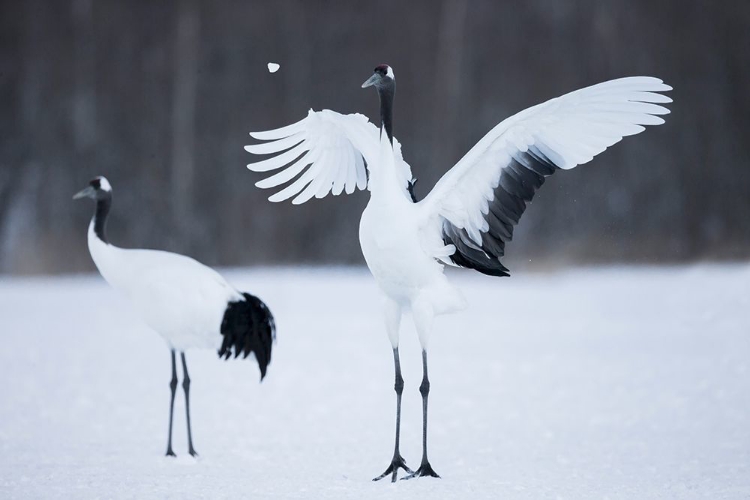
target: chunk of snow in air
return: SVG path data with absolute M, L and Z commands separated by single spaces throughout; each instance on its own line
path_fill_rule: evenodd
M 268 70 L 270 73 L 274 73 L 279 70 L 280 66 L 279 64 L 271 62 L 270 62 L 267 64 Z

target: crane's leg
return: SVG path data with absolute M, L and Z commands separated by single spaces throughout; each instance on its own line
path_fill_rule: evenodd
M 400 447 L 400 430 L 401 408 L 401 402 L 404 383 L 401 373 L 398 347 L 393 349 L 395 369 L 395 381 L 394 388 L 396 392 L 397 399 L 396 412 L 396 431 L 394 453 L 391 463 L 387 469 L 380 475 L 372 480 L 377 481 L 391 474 L 391 481 L 395 482 L 397 477 L 398 469 L 403 468 L 408 474 L 413 471 L 407 467 L 403 458 L 400 454 L 399 445 Z
M 422 350 L 423 370 L 423 378 L 419 389 L 422 396 L 423 420 L 423 434 L 422 439 L 423 453 L 420 467 L 413 473 L 403 478 L 404 479 L 427 476 L 439 478 L 440 476 L 432 469 L 427 456 L 427 420 L 428 398 L 430 387 L 427 366 L 427 350 Z
M 181 354 L 181 358 L 183 370 L 183 387 L 185 395 L 185 402 L 187 422 L 188 444 L 189 450 L 189 454 L 194 457 L 198 455 L 193 446 L 191 428 L 190 413 L 189 396 L 190 380 L 187 367 L 184 351 Z
M 423 428 L 422 443 L 423 451 L 421 463 L 418 469 L 402 479 L 410 479 L 416 477 L 422 477 L 426 476 L 438 478 L 440 477 L 433 469 L 428 459 L 427 448 L 428 397 L 430 389 L 430 384 L 428 375 L 427 354 L 427 345 L 433 318 L 433 311 L 431 306 L 427 303 L 414 303 L 412 308 L 415 324 L 417 328 L 422 349 L 423 378 L 419 388 L 422 398 L 423 420 Z
M 170 383 L 171 394 L 169 424 L 168 444 L 166 456 L 176 456 L 172 448 L 172 434 L 173 412 L 177 383 L 176 362 L 174 348 L 171 351 L 172 377 Z
M 395 482 L 397 477 L 398 469 L 403 468 L 408 474 L 413 471 L 407 467 L 399 449 L 400 441 L 401 402 L 404 383 L 401 372 L 398 344 L 398 333 L 400 324 L 401 314 L 400 306 L 388 298 L 385 309 L 386 325 L 393 348 L 394 363 L 395 369 L 395 382 L 394 387 L 396 394 L 396 429 L 394 453 L 391 463 L 384 473 L 373 479 L 373 481 L 377 481 L 391 474 L 391 481 Z

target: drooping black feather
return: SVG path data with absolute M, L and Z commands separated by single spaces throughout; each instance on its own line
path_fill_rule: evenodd
M 495 276 L 509 276 L 508 271 L 499 261 L 499 256 L 491 253 L 485 245 L 481 249 L 474 243 L 470 239 L 466 230 L 457 228 L 451 224 L 446 222 L 443 228 L 443 240 L 446 245 L 453 244 L 457 249 L 450 258 L 457 265 L 462 267 L 474 269 L 484 274 Z
M 221 326 L 221 333 L 224 337 L 221 347 L 218 352 L 219 357 L 229 358 L 233 348 L 235 358 L 242 354 L 245 359 L 251 352 L 255 355 L 261 374 L 261 380 L 265 377 L 267 368 L 271 360 L 272 345 L 275 339 L 275 324 L 273 316 L 267 306 L 258 298 L 247 293 L 243 293 L 244 300 L 229 303 L 224 315 Z
M 509 270 L 499 262 L 500 257 L 504 256 L 505 244 L 512 239 L 514 226 L 517 225 L 528 204 L 538 189 L 543 185 L 545 178 L 553 173 L 559 167 L 538 148 L 532 145 L 526 152 L 517 151 L 512 157 L 509 164 L 502 169 L 497 187 L 493 191 L 493 198 L 489 203 L 489 211 L 484 217 L 490 229 L 482 233 L 482 242 L 481 247 L 471 240 L 466 230 L 456 227 L 446 220 L 443 226 L 443 242 L 456 246 L 456 251 L 450 258 L 458 266 L 474 269 L 484 274 L 495 276 L 509 276 Z

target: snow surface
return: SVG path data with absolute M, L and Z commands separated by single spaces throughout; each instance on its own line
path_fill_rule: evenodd
M 365 269 L 279 269 L 226 272 L 229 281 L 265 299 L 278 319 L 278 338 L 268 376 L 261 385 L 254 361 L 220 361 L 212 351 L 189 351 L 193 429 L 199 460 L 187 456 L 182 390 L 175 406 L 175 459 L 165 458 L 168 407 L 169 355 L 163 340 L 134 319 L 122 300 L 97 276 L 1 280 L 0 290 L 0 498 L 190 498 L 367 499 L 371 498 L 634 499 L 745 499 L 750 497 L 750 267 L 739 265 L 691 267 L 585 269 L 517 274 L 509 279 L 494 279 L 468 272 L 451 273 L 471 304 L 470 310 L 438 320 L 431 344 L 430 458 L 441 479 L 372 483 L 370 479 L 384 470 L 391 456 L 394 422 L 392 357 L 379 313 L 375 286 Z M 416 336 L 410 323 L 401 334 L 405 381 L 402 453 L 413 468 L 420 460 L 420 363 Z

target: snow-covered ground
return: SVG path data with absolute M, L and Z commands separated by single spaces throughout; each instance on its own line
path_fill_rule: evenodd
M 165 458 L 170 360 L 162 340 L 131 317 L 123 301 L 97 276 L 0 280 L 0 498 L 261 498 L 360 499 L 365 498 L 640 499 L 750 499 L 750 266 L 735 265 L 689 267 L 578 269 L 547 273 L 519 273 L 508 279 L 491 279 L 467 271 L 451 275 L 471 303 L 470 310 L 438 320 L 431 344 L 430 454 L 433 466 L 444 478 L 372 483 L 370 479 L 384 470 L 391 456 L 394 421 L 392 358 L 379 313 L 375 286 L 364 269 L 281 269 L 226 272 L 231 282 L 264 298 L 277 317 L 278 339 L 267 379 L 260 385 L 257 367 L 249 360 L 220 361 L 212 351 L 189 351 L 193 429 L 199 460 L 187 456 L 182 391 L 178 392 L 175 414 L 175 459 Z M 405 383 L 402 451 L 409 464 L 416 467 L 420 458 L 420 358 L 413 328 L 409 323 L 401 333 Z

